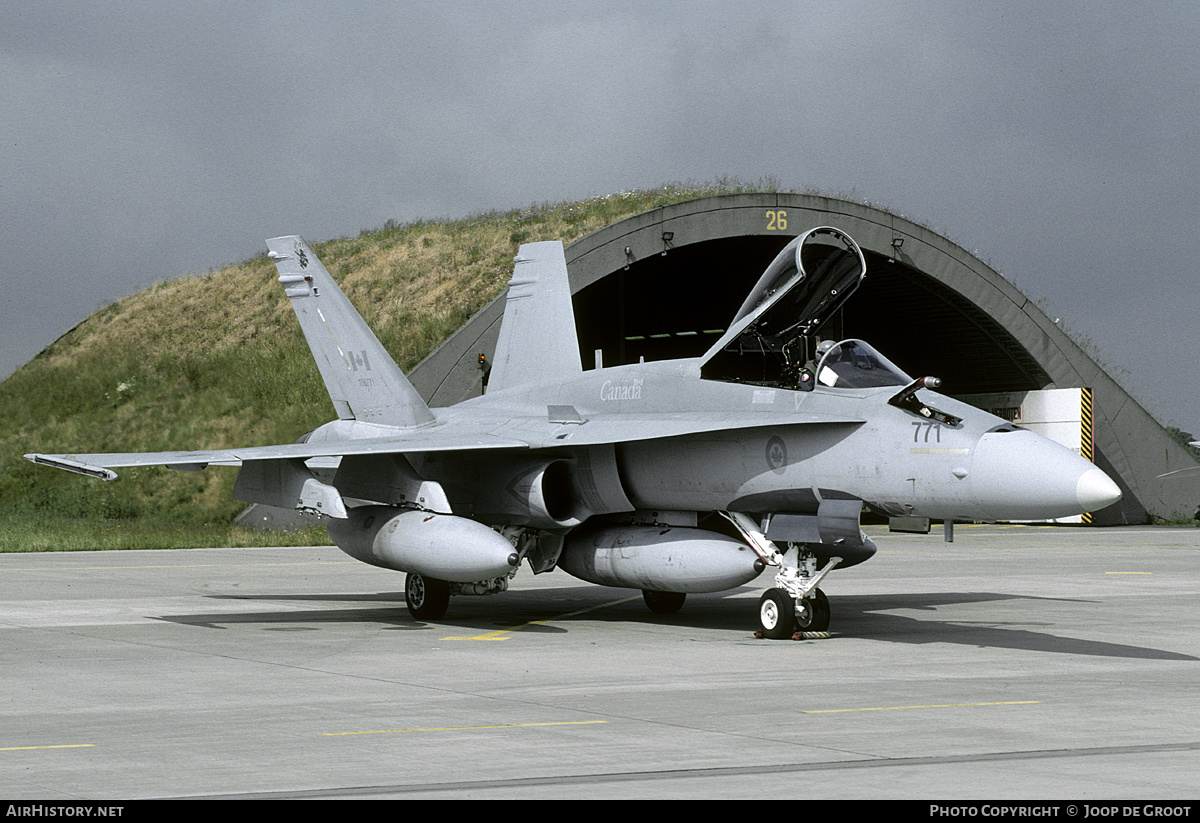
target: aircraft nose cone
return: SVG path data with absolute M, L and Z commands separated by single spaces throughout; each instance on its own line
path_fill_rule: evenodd
M 1121 493 L 1111 479 L 1091 463 L 1069 449 L 1029 431 L 991 432 L 980 437 L 973 456 L 970 476 L 977 503 L 988 519 L 1007 520 L 1038 520 L 1065 517 L 1098 510 L 1119 501 Z
M 1116 484 L 1100 469 L 1093 467 L 1081 476 L 1076 485 L 1076 495 L 1079 503 L 1085 511 L 1092 512 L 1104 508 L 1117 502 L 1121 499 L 1122 493 Z

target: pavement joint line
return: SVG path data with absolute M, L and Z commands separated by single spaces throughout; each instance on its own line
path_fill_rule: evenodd
M 383 795 L 491 790 L 507 791 L 538 786 L 594 786 L 606 783 L 651 782 L 686 779 L 711 779 L 719 777 L 758 776 L 765 774 L 800 774 L 811 772 L 869 770 L 931 766 L 964 763 L 998 763 L 1011 761 L 1152 754 L 1200 750 L 1200 742 L 1175 743 L 1034 750 L 1020 750 L 906 757 L 871 757 L 843 760 L 693 768 L 569 774 L 447 782 L 334 787 L 310 790 L 253 792 L 197 795 L 193 798 L 258 799 L 303 799 L 369 797 Z M 177 800 L 193 797 L 172 797 Z
M 1011 701 L 991 702 L 919 705 L 880 707 L 870 707 L 835 709 L 809 710 L 800 710 L 799 713 L 806 714 L 816 714 L 902 710 L 971 707 L 1001 706 L 1039 704 L 1045 702 L 1040 700 L 1028 700 L 1024 701 Z
M 565 613 L 549 619 L 528 622 L 511 628 L 498 630 L 471 637 L 461 636 L 446 637 L 442 640 L 495 641 L 511 639 L 500 635 L 520 631 L 528 627 L 547 624 L 617 605 L 641 599 L 639 595 L 623 598 L 571 612 Z
M 427 732 L 479 730 L 492 730 L 496 729 L 587 725 L 604 724 L 610 722 L 605 720 L 588 720 L 584 721 L 565 721 L 520 723 L 468 726 L 435 727 L 382 730 L 372 730 L 322 733 L 322 736 L 343 736 L 377 734 L 389 734 Z

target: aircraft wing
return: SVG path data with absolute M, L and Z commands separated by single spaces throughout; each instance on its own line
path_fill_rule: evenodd
M 409 432 L 391 437 L 367 438 L 319 443 L 305 443 L 211 450 L 88 454 L 28 454 L 24 457 L 34 463 L 106 480 L 114 480 L 118 476 L 110 469 L 126 467 L 161 466 L 183 471 L 199 471 L 210 465 L 239 466 L 248 461 L 275 460 L 305 460 L 318 457 L 338 457 L 369 454 L 397 454 L 419 452 L 529 448 L 528 442 L 480 433 L 475 434 L 443 430 L 419 435 Z
M 396 435 L 334 441 L 209 450 L 78 454 L 28 454 L 24 457 L 34 463 L 109 481 L 118 478 L 114 468 L 160 466 L 182 471 L 199 471 L 210 465 L 239 466 L 248 461 L 297 460 L 326 457 L 429 452 L 565 448 L 581 446 L 613 444 L 720 431 L 801 424 L 862 424 L 863 419 L 812 414 L 664 413 L 605 415 L 585 420 L 569 406 L 549 406 L 545 416 L 510 416 L 493 421 L 490 425 L 441 425 L 423 429 L 398 431 Z

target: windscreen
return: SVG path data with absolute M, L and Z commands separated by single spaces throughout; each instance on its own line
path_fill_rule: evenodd
M 851 339 L 839 342 L 830 348 L 821 359 L 817 367 L 817 383 L 834 388 L 868 388 L 890 386 L 905 386 L 912 382 L 911 378 L 865 342 Z

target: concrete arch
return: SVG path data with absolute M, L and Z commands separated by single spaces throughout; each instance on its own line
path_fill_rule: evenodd
M 1096 519 L 1105 523 L 1141 523 L 1151 515 L 1167 518 L 1191 515 L 1200 499 L 1199 473 L 1160 479 L 1161 474 L 1196 465 L 1196 461 L 1089 356 L 1020 291 L 989 266 L 943 236 L 883 209 L 844 200 L 810 195 L 782 193 L 729 195 L 696 199 L 662 207 L 620 221 L 573 242 L 566 250 L 585 369 L 591 366 L 598 348 L 606 365 L 699 354 L 713 341 L 704 334 L 724 327 L 766 264 L 789 239 L 816 225 L 833 225 L 855 237 L 868 259 L 868 276 L 828 335 L 866 338 L 909 373 L 939 375 L 949 395 L 1084 386 L 1094 391 L 1095 459 L 1122 487 L 1126 498 Z M 503 311 L 503 296 L 492 302 L 412 371 L 412 382 L 432 406 L 449 405 L 482 392 L 478 355 L 492 356 Z

